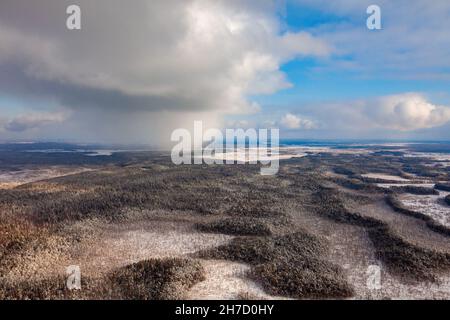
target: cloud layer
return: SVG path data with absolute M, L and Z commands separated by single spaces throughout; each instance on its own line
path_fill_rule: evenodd
M 2 0 L 0 6 L 0 90 L 24 99 L 42 99 L 75 111 L 85 114 L 88 109 L 96 113 L 122 113 L 122 122 L 133 122 L 135 118 L 128 113 L 137 113 L 147 118 L 149 127 L 153 126 L 159 117 L 158 112 L 190 112 L 209 113 L 208 118 L 222 114 L 251 113 L 259 110 L 259 106 L 250 99 L 251 95 L 271 94 L 291 85 L 279 66 L 288 61 L 302 56 L 326 56 L 331 52 L 326 43 L 305 32 L 293 33 L 284 30 L 277 15 L 278 3 L 268 0 L 249 2 L 241 1 L 175 0 L 134 0 L 132 6 L 120 0 L 76 1 L 81 8 L 82 31 L 67 31 L 65 9 L 70 1 L 50 0 L 29 1 L 21 0 Z M 98 123 L 98 129 L 112 123 Z M 180 126 L 180 122 L 172 123 L 167 126 Z M 11 128 L 19 129 L 20 125 L 11 124 Z M 111 116 L 99 118 L 103 121 Z
M 5 123 L 3 129 L 8 131 L 17 132 L 22 132 L 28 130 L 37 128 L 51 124 L 57 124 L 61 123 L 67 119 L 68 114 L 61 112 L 52 113 L 42 112 L 29 112 L 29 113 L 21 115 L 8 120 L 4 120 Z
M 358 137 L 395 138 L 397 132 L 403 137 L 419 131 L 441 127 L 450 123 L 450 107 L 431 103 L 420 93 L 405 93 L 396 95 L 386 96 L 370 99 L 364 99 L 334 103 L 315 104 L 303 107 L 295 112 L 297 116 L 285 116 L 285 122 L 293 127 L 300 126 L 297 120 L 305 117 L 312 119 L 312 123 L 321 123 L 314 128 L 319 130 L 323 137 L 332 138 L 333 134 L 343 137 Z

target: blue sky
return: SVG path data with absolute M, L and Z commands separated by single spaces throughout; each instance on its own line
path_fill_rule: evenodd
M 335 71 L 326 70 L 318 73 L 316 69 L 332 64 L 337 61 L 356 61 L 349 51 L 348 54 L 334 55 L 328 60 L 309 58 L 300 58 L 289 62 L 281 66 L 281 70 L 287 74 L 290 81 L 295 87 L 280 92 L 266 99 L 269 103 L 280 102 L 289 104 L 296 101 L 324 100 L 360 98 L 373 96 L 386 95 L 411 91 L 428 93 L 435 96 L 442 104 L 450 102 L 450 79 L 442 80 L 405 78 L 383 74 L 383 63 L 374 63 L 371 67 L 380 71 L 376 73 L 366 74 L 362 77 L 356 72 L 349 71 L 342 69 Z M 329 28 L 338 28 L 344 24 L 349 28 L 365 29 L 366 20 L 368 16 L 364 11 L 365 6 L 362 1 L 360 15 L 355 16 L 330 12 L 323 9 L 300 4 L 295 1 L 287 1 L 286 10 L 283 17 L 287 29 L 293 31 L 310 31 L 317 33 L 315 29 L 325 26 Z M 396 15 L 392 12 L 382 10 L 382 23 L 388 26 L 391 19 L 395 21 Z M 389 32 L 389 27 L 385 30 L 375 31 L 364 30 L 368 36 L 377 37 L 376 33 Z M 437 72 L 446 75 L 450 73 L 449 67 L 437 67 Z M 448 93 L 449 95 L 444 97 L 441 93 Z
M 78 1 L 83 14 L 82 30 L 68 31 L 65 26 L 65 6 L 71 1 L 37 0 L 31 4 L 24 0 L 3 0 L 0 7 L 0 140 L 75 140 L 90 142 L 142 142 L 157 143 L 168 138 L 172 129 L 189 126 L 193 120 L 203 120 L 209 127 L 279 127 L 282 137 L 295 138 L 435 139 L 450 140 L 450 2 L 443 0 L 430 1 L 420 0 L 376 1 L 381 10 L 382 30 L 370 30 L 366 28 L 367 8 L 373 1 L 357 0 L 218 1 L 192 0 L 173 2 L 136 0 L 131 7 L 118 0 L 92 2 L 85 0 Z
M 355 99 L 373 96 L 388 95 L 405 92 L 423 92 L 435 97 L 438 103 L 445 103 L 450 104 L 450 80 L 414 79 L 398 79 L 391 75 L 387 76 L 382 73 L 383 64 L 374 64 L 373 67 L 380 69 L 380 73 L 366 74 L 364 78 L 359 77 L 358 73 L 343 70 L 323 72 L 318 72 L 314 70 L 331 63 L 315 59 L 299 59 L 284 64 L 281 68 L 288 76 L 294 87 L 274 95 L 266 100 L 270 103 L 292 104 L 298 101 Z M 364 4 L 361 5 L 361 14 L 356 16 L 336 13 L 306 5 L 299 4 L 294 1 L 287 1 L 284 19 L 287 29 L 295 31 L 310 31 L 325 26 L 335 26 L 346 25 L 350 28 L 364 28 L 368 16 L 364 11 Z M 389 25 L 396 18 L 395 11 L 391 12 L 382 10 L 382 24 Z M 344 61 L 354 61 L 351 52 L 347 54 L 333 56 L 331 60 Z M 377 37 L 376 33 L 389 32 L 389 30 L 372 31 L 364 30 L 369 34 Z M 438 68 L 438 72 L 449 74 L 449 69 Z M 445 92 L 449 95 L 441 95 Z
M 348 42 L 344 51 L 339 50 L 341 41 L 335 42 L 338 50 L 325 58 L 301 57 L 283 64 L 280 68 L 286 75 L 293 87 L 278 92 L 270 96 L 257 96 L 253 97 L 267 114 L 272 113 L 282 114 L 288 112 L 301 115 L 303 107 L 312 105 L 319 109 L 321 103 L 352 103 L 352 101 L 376 99 L 380 97 L 415 93 L 425 97 L 429 103 L 446 106 L 450 105 L 450 81 L 448 64 L 424 64 L 418 59 L 423 49 L 417 45 L 421 43 L 420 35 L 412 43 L 401 40 L 404 31 L 410 28 L 408 38 L 417 29 L 424 29 L 417 33 L 430 32 L 429 38 L 423 39 L 424 45 L 441 49 L 431 53 L 430 58 L 449 59 L 449 45 L 442 42 L 433 40 L 434 32 L 438 35 L 448 26 L 448 22 L 441 18 L 450 14 L 445 2 L 438 2 L 434 9 L 434 4 L 429 3 L 430 10 L 422 15 L 420 9 L 426 3 L 422 1 L 411 1 L 410 11 L 405 10 L 405 1 L 398 1 L 398 6 L 384 2 L 385 6 L 381 4 L 383 30 L 369 31 L 365 25 L 368 16 L 365 11 L 367 4 L 362 1 L 358 4 L 354 1 L 336 1 L 336 6 L 325 6 L 323 1 L 316 4 L 309 1 L 288 1 L 282 16 L 286 30 L 295 31 L 306 31 L 318 37 L 325 35 L 331 39 L 337 34 L 348 35 L 351 43 L 351 36 L 358 33 L 355 43 L 348 48 Z M 442 126 L 434 136 L 433 128 L 419 128 L 415 130 L 396 132 L 388 131 L 392 137 L 408 137 L 448 139 L 450 136 Z M 359 51 L 370 45 L 374 43 L 372 54 L 379 49 L 380 53 L 374 60 L 370 55 L 363 60 Z M 405 52 L 404 61 L 397 64 L 397 54 Z M 385 43 L 385 39 L 394 39 L 398 34 L 398 43 Z M 348 63 L 359 66 L 355 69 L 340 66 Z M 428 26 L 430 17 L 437 20 Z M 294 137 L 299 132 L 294 132 L 289 136 Z

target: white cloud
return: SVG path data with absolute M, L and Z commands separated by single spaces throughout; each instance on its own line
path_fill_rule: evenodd
M 307 130 L 316 128 L 316 124 L 312 121 L 308 119 L 303 119 L 298 116 L 291 113 L 286 113 L 288 114 L 284 115 L 280 121 L 280 124 L 284 127 L 288 129 L 303 129 Z
M 450 121 L 450 108 L 445 106 L 436 105 L 429 102 L 421 95 L 416 93 L 405 94 L 383 97 L 373 102 L 366 103 L 363 109 L 364 115 L 367 117 L 368 121 L 372 121 L 374 126 L 396 130 L 407 131 L 437 127 L 441 126 Z
M 306 114 L 318 120 L 321 124 L 321 128 L 330 133 L 335 132 L 341 133 L 346 132 L 354 136 L 362 137 L 379 136 L 385 134 L 389 135 L 396 132 L 405 133 L 425 129 L 429 129 L 442 126 L 450 122 L 450 107 L 434 104 L 430 102 L 422 95 L 418 93 L 405 93 L 401 94 L 375 98 L 309 106 L 302 109 L 302 113 Z
M 306 56 L 325 57 L 333 51 L 325 42 L 305 32 L 288 32 L 280 20 L 277 1 L 267 0 L 256 1 L 202 0 L 134 0 L 131 5 L 121 0 L 78 0 L 77 4 L 81 7 L 82 29 L 78 31 L 67 31 L 65 20 L 66 1 L 54 0 L 1 0 L 0 5 L 0 91 L 14 97 L 24 105 L 31 105 L 38 98 L 41 105 L 64 105 L 73 111 L 70 121 L 60 128 L 59 137 L 70 130 L 70 137 L 86 140 L 109 141 L 118 137 L 121 142 L 142 142 L 167 143 L 172 129 L 191 126 L 190 120 L 203 120 L 206 125 L 221 127 L 224 114 L 246 114 L 260 111 L 260 106 L 250 97 L 273 93 L 292 86 L 280 66 L 290 60 Z M 12 122 L 10 128 L 20 129 L 20 122 Z
M 253 2 L 196 0 L 178 1 L 134 1 L 132 6 L 120 1 L 78 1 L 82 11 L 82 31 L 67 31 L 61 22 L 64 2 L 50 0 L 34 2 L 15 0 L 5 0 L 0 9 L 0 63 L 18 66 L 26 78 L 37 81 L 63 84 L 69 92 L 71 87 L 110 92 L 117 92 L 122 95 L 142 97 L 141 107 L 148 110 L 163 108 L 178 110 L 217 110 L 224 113 L 241 113 L 259 111 L 258 106 L 247 98 L 251 94 L 270 94 L 291 85 L 280 68 L 281 64 L 296 57 L 306 55 L 325 56 L 331 51 L 326 44 L 307 33 L 283 33 L 276 14 L 276 8 L 272 1 Z M 18 9 L 24 2 L 27 6 L 26 15 Z M 22 25 L 10 19 L 10 15 L 16 15 L 15 19 L 22 20 Z M 128 103 L 120 108 L 132 108 L 134 104 Z
M 254 123 L 247 120 L 229 120 L 225 122 L 226 128 L 250 128 L 255 127 L 255 125 Z

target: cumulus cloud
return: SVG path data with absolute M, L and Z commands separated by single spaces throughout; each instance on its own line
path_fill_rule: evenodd
M 147 109 L 171 108 L 177 110 L 195 110 L 216 109 L 225 112 L 252 112 L 258 107 L 246 98 L 251 94 L 269 94 L 290 86 L 279 65 L 300 55 L 327 55 L 330 51 L 326 44 L 306 33 L 283 33 L 276 15 L 276 8 L 272 1 L 255 2 L 190 0 L 186 1 L 134 1 L 132 7 L 120 1 L 78 1 L 82 11 L 82 31 L 65 31 L 65 2 L 54 0 L 29 1 L 5 0 L 0 6 L 0 63 L 16 67 L 28 81 L 38 81 L 47 85 L 37 88 L 52 96 L 52 85 L 57 85 L 68 91 L 67 96 L 71 98 L 71 91 L 88 91 L 91 99 L 101 104 L 104 96 L 115 95 L 131 102 L 120 107 L 131 108 L 138 106 Z
M 102 114 L 91 131 L 100 139 L 102 131 L 108 136 L 109 127 L 121 121 L 125 128 L 134 129 L 137 117 L 144 120 L 146 136 L 155 135 L 151 129 L 158 127 L 161 117 L 166 120 L 166 128 L 183 126 L 180 115 L 197 113 L 200 120 L 213 119 L 215 125 L 221 115 L 259 112 L 260 106 L 251 100 L 250 96 L 270 94 L 292 86 L 280 66 L 290 60 L 306 56 L 324 57 L 330 54 L 331 48 L 323 41 L 305 32 L 288 32 L 278 18 L 278 2 L 269 0 L 256 1 L 160 0 L 151 1 L 137 0 L 131 5 L 120 0 L 76 1 L 81 8 L 82 29 L 78 31 L 67 31 L 65 9 L 71 1 L 49 0 L 30 1 L 20 0 L 2 0 L 0 4 L 0 91 L 28 101 L 38 98 L 69 107 L 75 112 L 74 120 L 86 114 L 89 121 L 95 115 Z M 115 123 L 107 123 L 108 119 L 115 119 Z M 170 114 L 174 115 L 174 120 L 170 122 Z
M 284 128 L 291 129 L 303 129 L 307 130 L 316 128 L 316 124 L 312 120 L 306 119 L 304 119 L 298 116 L 291 113 L 288 113 L 284 115 L 280 121 L 280 123 Z
M 385 128 L 403 131 L 407 131 L 437 127 L 441 126 L 450 121 L 450 108 L 445 106 L 436 105 L 429 102 L 422 95 L 415 93 L 406 94 L 383 97 L 372 102 L 367 103 L 364 106 L 363 111 L 368 120 L 373 122 L 373 125 L 381 128 Z
M 416 93 L 405 93 L 396 95 L 386 96 L 370 99 L 357 100 L 326 104 L 314 105 L 302 108 L 302 112 L 315 119 L 321 123 L 321 128 L 331 133 L 351 133 L 353 136 L 358 133 L 358 137 L 382 136 L 384 134 L 406 133 L 415 131 L 440 127 L 450 122 L 450 107 L 431 103 L 422 94 Z

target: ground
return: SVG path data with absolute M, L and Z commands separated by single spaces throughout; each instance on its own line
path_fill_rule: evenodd
M 450 171 L 447 161 L 430 156 L 415 157 L 372 147 L 356 152 L 350 149 L 336 150 L 301 150 L 292 157 L 286 156 L 293 150 L 284 150 L 277 176 L 262 176 L 256 165 L 174 166 L 166 153 L 142 152 L 125 152 L 82 157 L 47 153 L 32 157 L 17 151 L 15 158 L 0 150 L 0 297 L 6 299 L 55 299 L 64 298 L 87 299 L 147 299 L 287 299 L 320 298 L 355 299 L 388 299 L 409 298 L 450 299 L 450 242 L 448 225 L 450 208 L 444 201 L 449 192 L 434 189 L 435 183 L 449 183 Z M 65 289 L 66 267 L 75 264 L 81 268 L 82 288 L 79 292 Z M 381 267 L 381 288 L 374 289 L 368 283 L 370 266 Z

